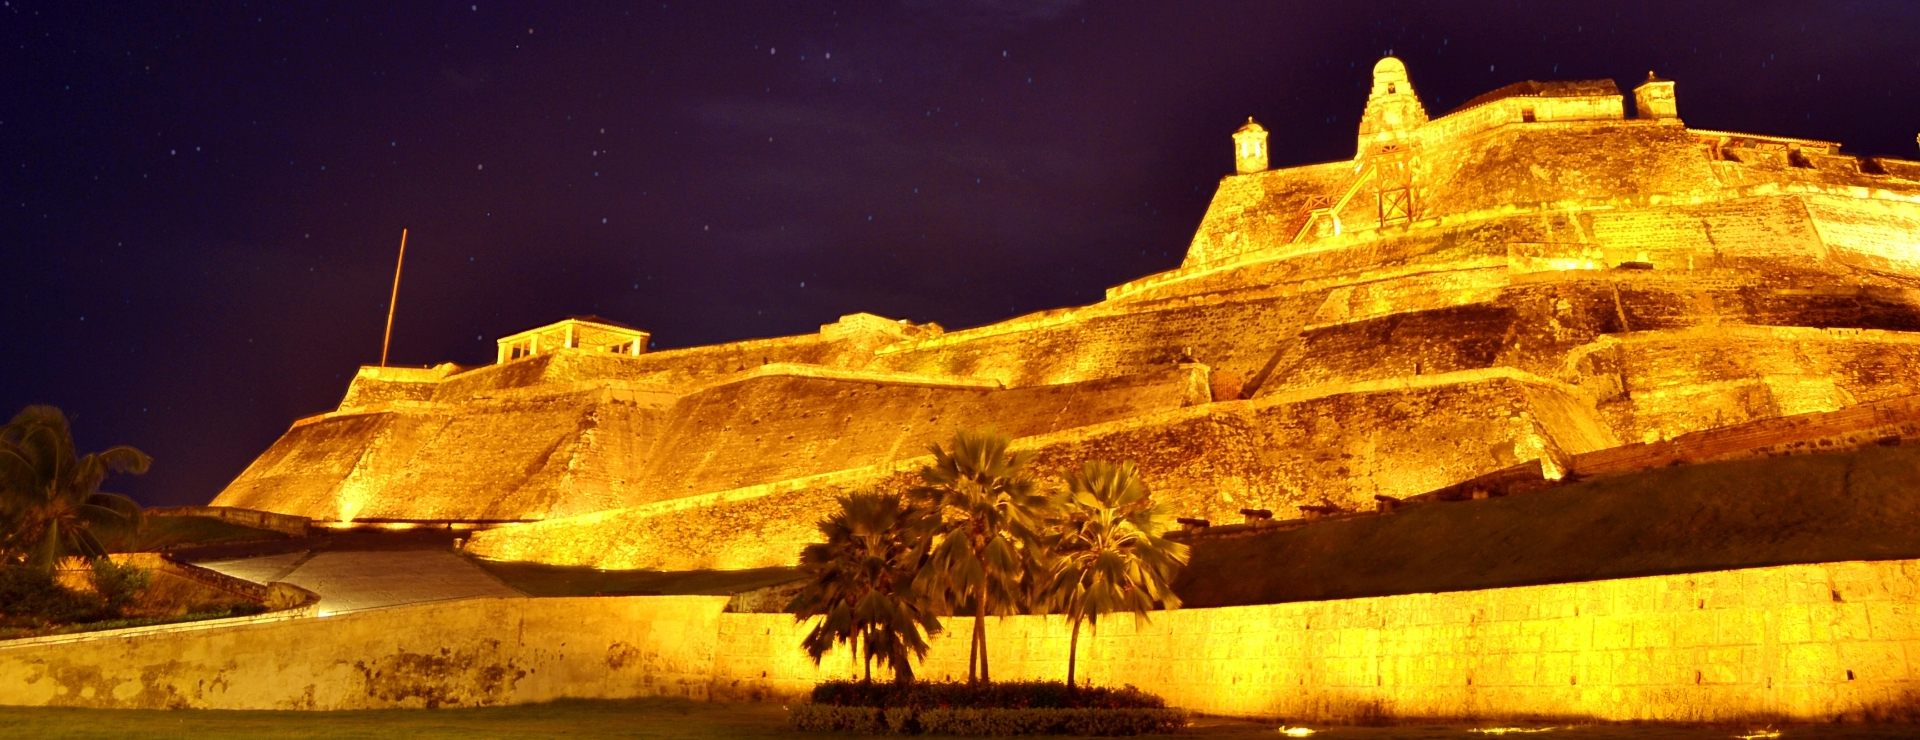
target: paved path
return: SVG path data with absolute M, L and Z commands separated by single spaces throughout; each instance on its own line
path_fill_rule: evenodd
M 325 614 L 410 603 L 484 597 L 514 597 L 523 595 L 457 554 L 443 550 L 378 550 L 370 551 L 308 551 L 195 562 L 199 566 L 258 583 L 285 581 L 320 594 L 319 611 Z

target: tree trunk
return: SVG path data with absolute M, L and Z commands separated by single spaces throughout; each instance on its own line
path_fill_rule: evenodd
M 894 681 L 896 685 L 904 686 L 909 685 L 913 682 L 915 677 L 911 664 L 912 657 L 910 652 L 903 656 L 898 656 L 897 660 L 891 661 L 894 672 Z
M 974 636 L 978 646 L 980 683 L 986 684 L 991 682 L 988 658 L 986 647 L 986 637 L 985 622 L 987 611 L 984 591 L 976 601 L 976 611 L 974 627 Z
M 1077 642 L 1080 629 L 1080 620 L 1073 620 L 1070 640 L 1069 667 L 1067 675 L 1067 688 L 1070 695 L 1075 692 L 1075 673 L 1077 653 Z
M 968 676 L 967 680 L 970 685 L 977 683 L 977 664 L 979 649 L 979 644 L 977 634 L 970 634 L 969 650 Z

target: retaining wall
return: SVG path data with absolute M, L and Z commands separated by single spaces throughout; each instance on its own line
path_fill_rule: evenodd
M 1503 589 L 1166 612 L 1142 624 L 1128 617 L 1111 618 L 1081 639 L 1079 674 L 1099 684 L 1133 684 L 1162 695 L 1175 705 L 1206 713 L 1322 721 L 1382 716 L 1485 718 L 1530 716 L 1687 721 L 1864 718 L 1913 713 L 1920 680 L 1920 560 L 1814 564 Z M 682 596 L 479 600 L 411 606 L 326 617 L 183 629 L 131 639 L 112 636 L 55 644 L 0 644 L 0 703 L 20 705 L 321 709 L 512 704 L 575 697 L 681 696 L 698 699 L 790 700 L 822 678 L 854 676 L 856 667 L 845 652 L 831 653 L 816 667 L 797 648 L 805 628 L 783 614 L 722 614 L 726 597 Z M 1014 617 L 989 623 L 990 659 L 995 679 L 1056 679 L 1064 674 L 1068 628 L 1058 617 Z M 953 618 L 920 669 L 922 678 L 964 678 L 969 621 Z

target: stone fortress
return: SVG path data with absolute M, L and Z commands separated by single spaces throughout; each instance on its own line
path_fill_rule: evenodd
M 617 568 L 745 568 L 791 564 L 838 492 L 910 486 L 929 446 L 963 427 L 1007 432 L 1048 473 L 1097 458 L 1138 461 L 1159 495 L 1182 517 L 1236 522 L 1242 509 L 1355 511 L 1516 475 L 1540 482 L 1650 466 L 1685 457 L 1736 454 L 1827 436 L 1847 440 L 1911 419 L 1920 355 L 1920 162 L 1842 154 L 1838 143 L 1686 127 L 1671 82 L 1650 75 L 1626 96 L 1611 80 L 1513 83 L 1431 117 L 1398 59 L 1378 62 L 1351 160 L 1272 169 L 1269 134 L 1251 119 L 1233 135 L 1235 172 L 1222 180 L 1180 267 L 1114 287 L 1095 305 L 1050 310 L 964 331 L 856 313 L 807 335 L 650 352 L 647 333 L 597 319 L 571 319 L 502 339 L 495 365 L 361 369 L 337 410 L 300 420 L 212 502 L 330 521 L 448 521 L 488 524 L 466 546 L 483 557 Z

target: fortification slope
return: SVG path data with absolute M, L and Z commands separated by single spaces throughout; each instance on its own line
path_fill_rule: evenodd
M 958 331 L 855 313 L 808 335 L 649 353 L 643 331 L 575 319 L 506 337 L 492 366 L 363 370 L 338 411 L 296 425 L 216 501 L 325 518 L 557 519 L 554 524 L 477 537 L 474 544 L 496 556 L 628 564 L 740 567 L 783 563 L 837 490 L 897 485 L 924 447 L 963 427 L 998 427 L 1038 450 L 1044 465 L 1065 466 L 1093 456 L 1140 460 L 1183 516 L 1218 517 L 1248 506 L 1286 511 L 1304 503 L 1366 508 L 1376 495 L 1416 495 L 1531 461 L 1552 473 L 1569 455 L 1806 413 L 1833 412 L 1916 392 L 1909 368 L 1920 360 L 1920 162 L 1842 155 L 1838 143 L 1690 128 L 1680 120 L 1670 81 L 1650 80 L 1634 89 L 1634 116 L 1614 85 L 1537 83 L 1512 86 L 1431 120 L 1397 61 L 1377 69 L 1353 160 L 1273 169 L 1258 125 L 1235 132 L 1236 174 L 1224 177 L 1180 267 L 1109 289 L 1106 300 Z
M 1850 453 L 1754 459 L 1659 469 L 1572 484 L 1531 495 L 1409 507 L 1391 515 L 1322 522 L 1295 529 L 1193 539 L 1193 560 L 1174 587 L 1186 606 L 1198 608 L 1481 589 L 1844 560 L 1893 560 L 1920 555 L 1920 447 L 1872 447 Z
M 1020 437 L 1173 409 L 1205 397 L 1204 381 L 1196 388 L 1194 370 L 1175 367 L 1130 376 L 999 391 L 996 386 L 924 380 L 914 382 L 883 374 L 817 373 L 802 367 L 767 367 L 678 396 L 607 378 L 541 383 L 509 391 L 489 390 L 464 399 L 385 403 L 382 408 L 335 412 L 298 423 L 216 500 L 216 505 L 266 509 L 324 520 L 531 520 L 613 509 L 833 472 L 850 460 L 883 461 L 916 456 L 956 427 L 995 427 Z

